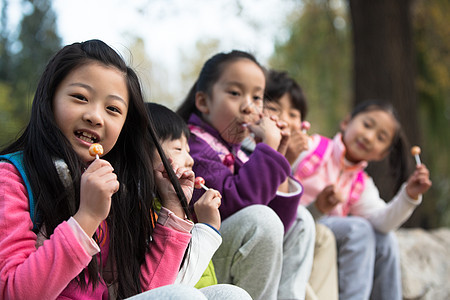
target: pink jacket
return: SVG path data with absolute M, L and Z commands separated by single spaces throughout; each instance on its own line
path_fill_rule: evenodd
M 364 183 L 362 187 L 362 191 L 358 191 L 359 197 L 353 201 L 348 198 L 357 174 L 364 170 L 368 162 L 363 161 L 357 164 L 353 164 L 345 160 L 345 146 L 342 141 L 342 137 L 339 132 L 330 143 L 324 155 L 319 167 L 309 176 L 305 178 L 296 178 L 301 181 L 304 188 L 304 192 L 301 204 L 307 206 L 314 202 L 318 194 L 328 185 L 335 184 L 337 188 L 343 195 L 347 195 L 346 203 L 337 205 L 330 215 L 345 216 L 348 214 L 356 216 L 360 216 L 367 219 L 377 231 L 384 233 L 397 229 L 400 226 L 408 219 L 414 210 L 422 201 L 422 195 L 416 200 L 409 197 L 406 192 L 404 184 L 393 198 L 387 203 L 381 198 L 378 190 L 371 177 L 364 173 Z M 292 167 L 294 174 L 298 174 L 298 168 L 301 163 L 310 153 L 316 149 L 321 138 L 317 135 L 313 135 L 308 150 L 302 153 Z
M 33 226 L 29 213 L 28 195 L 22 179 L 15 167 L 8 163 L 0 163 L 0 299 L 108 299 L 108 290 L 106 284 L 101 284 L 94 290 L 82 291 L 73 280 L 88 264 L 97 250 L 92 245 L 92 239 L 76 231 L 72 219 L 62 223 L 57 227 L 49 240 L 45 240 L 42 246 L 38 247 L 36 234 L 32 230 Z M 190 240 L 190 233 L 176 230 L 162 225 L 158 222 L 155 228 L 151 247 L 144 263 L 141 267 L 141 283 L 143 290 L 147 290 L 174 283 L 186 248 Z M 109 240 L 105 239 L 105 243 L 101 243 L 101 253 L 103 262 L 107 261 Z
M 342 204 L 338 204 L 330 214 L 344 216 L 348 214 L 349 210 L 354 203 L 347 197 L 350 195 L 351 189 L 357 175 L 367 167 L 367 162 L 363 161 L 357 164 L 351 164 L 345 161 L 345 147 L 341 139 L 341 134 L 337 134 L 330 142 L 320 161 L 312 163 L 318 164 L 317 169 L 306 177 L 300 177 L 298 168 L 302 161 L 312 152 L 317 148 L 321 139 L 319 135 L 313 135 L 308 150 L 301 154 L 300 158 L 292 165 L 294 175 L 304 186 L 304 192 L 301 203 L 307 206 L 311 203 L 315 201 L 317 195 L 328 185 L 335 184 L 338 189 L 346 198 L 346 202 Z M 368 176 L 364 174 L 366 180 Z

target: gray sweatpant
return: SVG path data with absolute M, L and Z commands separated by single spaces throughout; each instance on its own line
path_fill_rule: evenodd
M 239 211 L 222 222 L 220 231 L 222 236 L 223 242 L 213 257 L 216 274 L 219 283 L 231 283 L 243 288 L 255 299 L 304 299 L 306 286 L 312 266 L 315 230 L 314 220 L 307 210 L 302 208 L 293 226 L 285 235 L 282 222 L 271 208 L 261 205 L 253 205 Z
M 349 300 L 363 300 L 367 299 L 380 300 L 386 299 L 393 300 L 402 300 L 402 294 L 399 255 L 397 241 L 394 233 L 383 234 L 375 231 L 370 223 L 364 218 L 352 216 L 346 217 L 331 217 L 320 218 L 319 222 L 330 228 L 333 232 L 337 241 L 338 255 L 339 298 Z

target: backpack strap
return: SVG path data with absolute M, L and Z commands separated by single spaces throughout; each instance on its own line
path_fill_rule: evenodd
M 320 165 L 323 160 L 326 151 L 330 143 L 330 139 L 326 137 L 320 136 L 320 140 L 318 145 L 315 150 L 305 157 L 300 163 L 296 171 L 296 177 L 302 179 L 312 175 L 315 171 Z
M 6 161 L 14 165 L 19 172 L 25 184 L 27 190 L 29 202 L 31 220 L 33 221 L 33 231 L 38 230 L 38 222 L 35 222 L 35 209 L 33 193 L 31 187 L 30 183 L 27 176 L 23 162 L 23 151 L 16 152 L 3 155 L 0 155 L 0 160 Z
M 320 140 L 318 146 L 309 154 L 302 160 L 297 169 L 295 176 L 300 179 L 308 177 L 314 173 L 316 169 L 320 166 L 324 158 L 326 152 L 331 140 L 326 137 L 320 136 Z M 352 185 L 349 192 L 348 200 L 345 204 L 343 210 L 343 214 L 347 215 L 350 209 L 350 207 L 358 201 L 365 187 L 365 174 L 363 170 L 360 170 L 356 175 L 352 182 Z
M 364 190 L 365 186 L 365 174 L 363 170 L 359 171 L 352 183 L 352 185 L 349 193 L 349 197 L 343 210 L 344 214 L 346 215 L 349 213 L 350 207 L 354 204 L 359 200 L 361 195 Z

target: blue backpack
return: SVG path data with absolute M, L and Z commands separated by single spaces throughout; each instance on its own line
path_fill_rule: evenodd
M 26 172 L 23 163 L 23 154 L 22 150 L 17 152 L 11 153 L 3 155 L 0 155 L 0 161 L 8 161 L 16 167 L 20 174 L 25 184 L 27 190 L 29 202 L 31 220 L 33 221 L 33 231 L 37 232 L 39 223 L 39 218 L 36 214 L 35 210 L 36 210 L 34 199 L 30 183 L 28 180 Z

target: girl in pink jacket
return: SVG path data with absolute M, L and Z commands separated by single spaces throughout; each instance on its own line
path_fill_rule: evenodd
M 304 187 L 303 203 L 308 206 L 316 220 L 330 228 L 336 237 L 338 255 L 339 299 L 384 299 L 401 300 L 402 296 L 399 257 L 394 231 L 406 221 L 422 200 L 422 196 L 430 187 L 429 171 L 424 164 L 418 164 L 412 174 L 408 174 L 408 162 L 405 155 L 409 150 L 394 109 L 390 103 L 379 101 L 366 101 L 357 106 L 351 114 L 340 123 L 341 131 L 332 139 L 317 135 L 313 135 L 307 151 L 302 152 L 292 166 L 295 177 L 301 181 Z M 373 161 L 380 161 L 388 157 L 392 171 L 396 172 L 396 187 L 397 193 L 387 204 L 380 196 L 379 192 L 372 179 L 365 171 L 367 164 Z
M 168 167 L 177 194 L 171 199 L 161 199 L 163 208 L 156 222 L 154 214 L 155 183 L 151 158 L 157 141 L 147 139 L 148 119 L 137 76 L 114 50 L 98 39 L 66 46 L 50 60 L 40 80 L 33 102 L 31 118 L 23 134 L 9 146 L 1 151 L 2 155 L 9 154 L 0 163 L 0 299 L 92 299 L 125 298 L 172 283 L 176 278 L 191 236 L 192 223 L 184 218 L 188 214 L 186 199 L 172 169 Z M 204 299 L 203 295 L 192 288 L 178 287 L 165 287 L 148 294 L 148 298 L 181 295 L 187 298 Z M 98 158 L 92 157 L 87 149 L 94 143 L 100 143 L 105 151 Z M 161 151 L 164 163 L 168 166 L 167 160 Z

